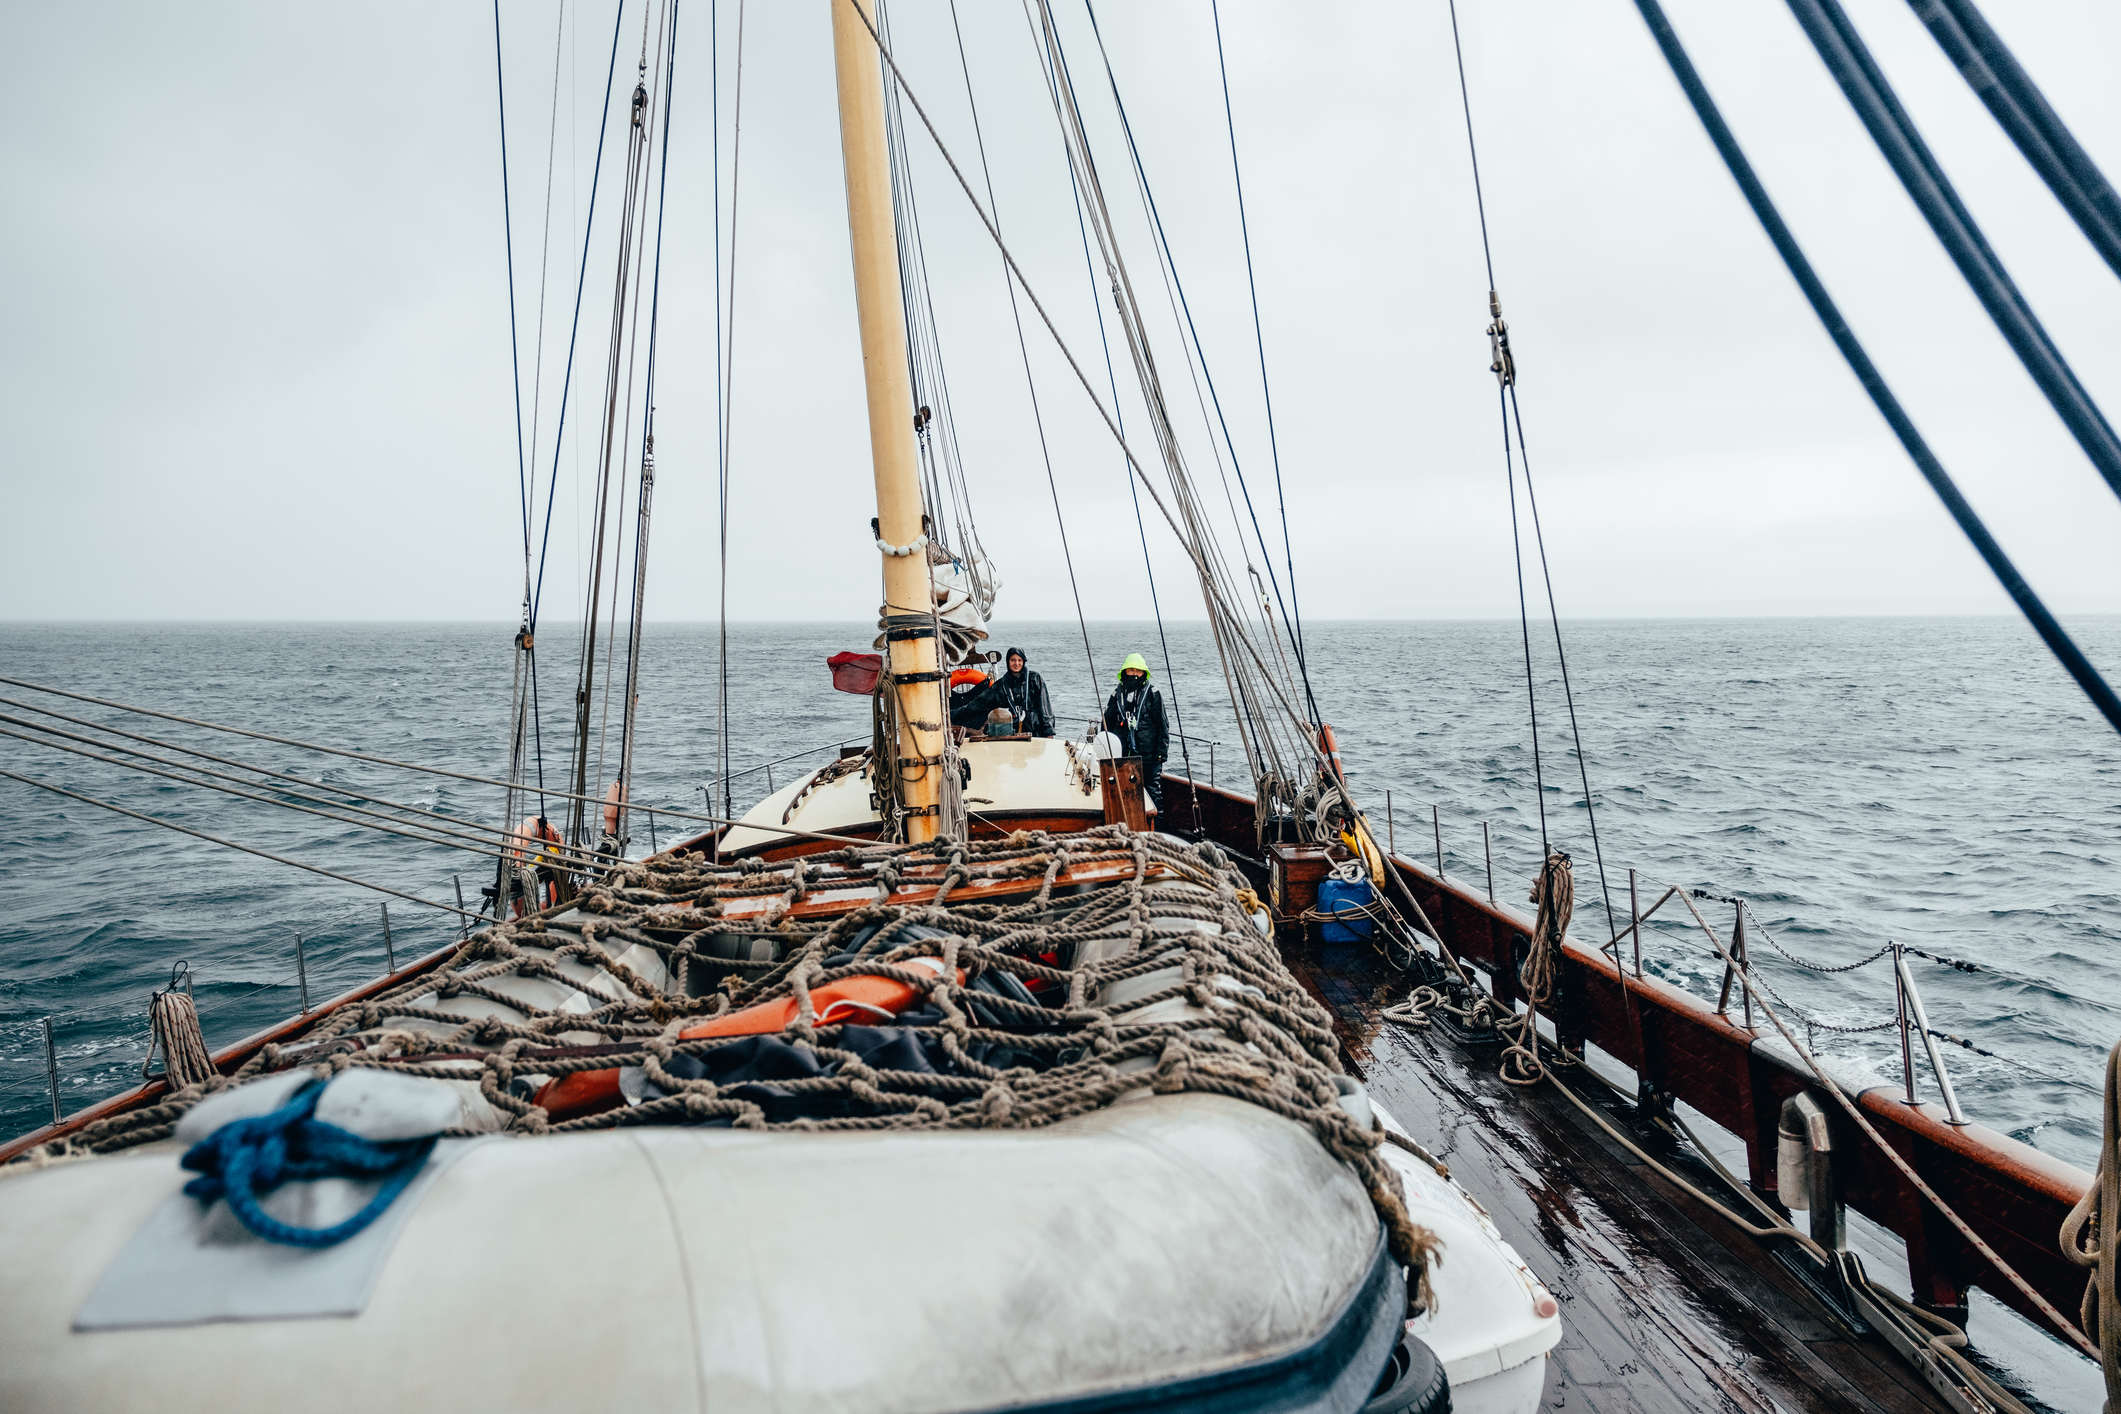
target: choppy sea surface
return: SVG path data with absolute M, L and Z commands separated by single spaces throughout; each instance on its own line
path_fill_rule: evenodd
M 1624 922 L 1629 869 L 1648 904 L 1670 884 L 1747 898 L 1763 931 L 1791 955 L 1836 968 L 1891 941 L 1962 962 L 1910 959 L 1932 1025 L 1993 1055 L 1943 1045 L 1961 1100 L 1975 1118 L 2086 1168 L 2093 1164 L 2104 1052 L 2121 1036 L 2121 746 L 2015 619 L 1595 620 L 1563 626 L 1600 847 L 1594 851 L 1551 640 L 1534 640 L 1540 750 L 1536 771 L 1522 645 L 1515 623 L 1313 623 L 1305 629 L 1308 672 L 1323 713 L 1336 725 L 1355 786 L 1381 819 L 1388 790 L 1400 853 L 1432 860 L 1439 827 L 1446 873 L 1486 888 L 1488 824 L 1496 894 L 1519 903 L 1540 858 L 1540 801 L 1548 832 L 1575 860 L 1580 938 L 1603 936 L 1597 854 Z M 294 1013 L 300 1004 L 296 939 L 317 1001 L 376 976 L 385 964 L 380 895 L 0 778 L 0 1136 L 49 1119 L 43 1021 L 53 1028 L 61 1103 L 67 1112 L 138 1082 L 147 1045 L 146 1003 L 187 962 L 206 1034 L 216 1049 Z M 504 767 L 511 629 L 507 625 L 0 625 L 0 675 L 288 737 L 484 776 Z M 474 898 L 491 865 L 474 855 L 181 785 L 0 735 L 0 768 L 157 818 L 437 901 Z M 764 764 L 806 748 L 826 749 L 770 768 L 775 782 L 867 736 L 867 701 L 831 691 L 822 660 L 839 649 L 867 649 L 861 625 L 748 625 L 731 629 L 727 657 L 730 787 L 739 809 L 768 788 Z M 1176 701 L 1201 775 L 1243 785 L 1233 722 L 1212 646 L 1202 626 L 1169 625 L 1169 665 L 1153 624 L 999 627 L 997 643 L 1023 646 L 1047 678 L 1064 731 L 1087 721 L 1125 652 L 1147 653 Z M 642 804 L 708 810 L 722 751 L 719 636 L 713 626 L 652 626 L 643 646 L 637 792 Z M 0 697 L 476 821 L 499 809 L 498 789 L 318 754 L 0 685 Z M 1826 1057 L 1901 1077 L 1888 966 L 1817 972 L 1793 963 L 1757 937 L 1754 958 Z M 578 629 L 541 633 L 541 705 L 546 780 L 566 776 Z M 1668 903 L 1646 935 L 1645 967 L 1714 997 L 1722 964 Z M 450 916 L 393 898 L 389 921 L 400 961 L 444 945 L 455 933 Z M 2121 667 L 2121 618 L 2072 624 L 2109 674 Z M 616 766 L 618 701 L 601 711 L 603 776 Z M 1 703 L 0 716 L 99 733 Z M 1728 904 L 1698 903 L 1727 932 Z M 662 844 L 687 823 L 657 817 Z M 1918 1088 L 1936 1093 L 1918 1050 Z

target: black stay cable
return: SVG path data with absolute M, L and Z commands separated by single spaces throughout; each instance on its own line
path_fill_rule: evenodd
M 1968 83 L 2116 274 L 2121 274 L 2121 198 L 1971 0 L 1908 0 L 1912 8 Z
M 1192 342 L 1211 403 L 1238 482 L 1285 632 L 1294 646 L 1297 639 L 1295 619 L 1283 597 L 1280 580 L 1264 536 L 1240 458 L 1234 444 L 1184 287 L 1146 172 L 1091 0 L 1084 1 L 1130 156 L 1172 284 Z M 1301 651 L 1297 652 L 1297 666 L 1314 728 L 1321 720 Z
M 1657 0 L 1635 0 L 1636 6 L 1706 132 L 1825 329 L 1938 498 L 2048 648 L 2116 732 L 2121 730 L 2121 700 L 2026 581 L 1968 502 L 1921 435 L 1854 334 L 1765 189 L 1698 74 Z
M 1511 437 L 1507 387 L 1499 388 L 1499 409 L 1501 413 L 1517 590 L 1520 606 L 1520 618 L 1535 774 L 1535 790 L 1542 841 L 1542 860 L 1551 854 L 1544 800 L 1544 785 L 1533 667 L 1529 636 L 1529 614 L 1525 588 L 1515 486 L 1515 465 Z
M 615 14 L 608 72 L 579 272 L 555 437 L 555 452 L 549 468 L 548 495 L 534 587 L 530 605 L 530 629 L 536 631 L 549 543 L 557 481 L 559 451 L 563 441 L 586 276 L 601 170 L 601 160 L 609 125 L 612 92 L 625 0 L 619 0 Z
M 2025 300 L 1921 136 L 1837 0 L 1789 0 L 1787 4 L 1896 175 L 2013 351 L 2114 493 L 2121 497 L 2121 441 Z
M 1533 744 L 1536 791 L 1539 797 L 1543 853 L 1551 853 L 1544 807 L 1544 788 L 1520 536 L 1511 452 L 1513 433 L 1517 460 L 1521 464 L 1563 690 L 1609 935 L 1618 933 L 1596 819 L 1596 808 L 1578 719 L 1548 554 L 1545 546 L 1528 446 L 1525 442 L 1513 354 L 1509 351 L 1495 278 L 1461 38 L 1454 0 L 1449 7 L 1454 51 L 1489 292 L 1496 371 L 1500 385 L 1506 470 L 1511 507 L 1511 522 Z
M 1545 547 L 1528 448 L 1525 443 L 1518 392 L 1514 380 L 1505 389 L 1526 486 L 1526 492 L 1547 598 L 1568 715 L 1598 873 L 1609 936 L 1619 935 L 1596 820 L 1596 813 L 1573 695 L 1549 561 Z
M 512 381 L 514 404 L 515 438 L 518 454 L 519 495 L 524 553 L 527 561 L 530 551 L 531 525 L 530 497 L 521 403 L 519 340 L 512 247 L 512 217 L 510 194 L 499 0 L 494 0 L 493 11 L 504 223 L 504 241 L 509 299 Z
M 1277 509 L 1282 522 L 1285 566 L 1288 578 L 1293 647 L 1301 668 L 1305 661 L 1305 646 L 1286 506 L 1259 307 L 1230 92 L 1217 0 L 1211 0 L 1211 14 L 1236 199 L 1262 387 L 1263 403 L 1277 498 Z M 1318 716 L 1314 701 L 1312 708 L 1314 717 Z

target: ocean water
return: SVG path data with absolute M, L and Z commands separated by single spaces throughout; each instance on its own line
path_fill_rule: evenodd
M 2121 1034 L 2121 749 L 2025 627 L 2001 618 L 1583 622 L 1564 625 L 1570 683 L 1597 815 L 1594 849 L 1551 638 L 1534 638 L 1539 753 L 1535 767 L 1520 628 L 1507 622 L 1319 623 L 1306 627 L 1308 675 L 1366 806 L 1381 821 L 1388 791 L 1399 852 L 1432 861 L 1440 830 L 1446 873 L 1485 888 L 1490 856 L 1498 898 L 1521 904 L 1546 836 L 1576 858 L 1578 938 L 1603 936 L 1597 855 L 1623 922 L 1631 867 L 1647 905 L 1668 883 L 1746 897 L 1767 933 L 1795 956 L 1838 967 L 1892 939 L 1974 967 L 1912 962 L 1933 1025 L 1995 1054 L 1944 1047 L 1961 1100 L 1972 1117 L 2082 1166 L 2093 1163 L 2103 1056 Z M 187 962 L 209 1044 L 217 1048 L 282 1019 L 301 1005 L 296 939 L 315 1001 L 380 974 L 386 957 L 378 895 L 0 778 L 0 1135 L 23 1132 L 49 1117 L 41 1022 L 50 1019 L 66 1111 L 137 1084 L 146 1047 L 147 996 Z M 512 630 L 506 625 L 212 625 L 0 625 L 0 674 L 44 685 L 474 774 L 503 768 Z M 491 865 L 478 857 L 152 778 L 0 735 L 0 767 L 192 828 L 437 901 L 475 896 Z M 867 645 L 875 630 L 852 625 L 745 625 L 731 630 L 727 659 L 729 788 L 740 810 L 768 789 L 767 762 L 812 747 L 814 755 L 770 766 L 776 783 L 869 732 L 867 701 L 830 690 L 823 658 Z M 1242 758 L 1211 643 L 1201 625 L 1170 625 L 1168 661 L 1153 624 L 1091 624 L 1094 671 L 1075 623 L 1002 627 L 1046 675 L 1064 731 L 1089 720 L 1125 652 L 1145 651 L 1180 711 L 1199 775 L 1242 784 Z M 637 801 L 666 810 L 709 810 L 722 751 L 719 636 L 711 625 L 650 628 L 643 651 Z M 479 821 L 499 810 L 498 789 L 325 756 L 0 686 L 0 696 Z M 1830 1058 L 1899 1078 L 1897 1037 L 1858 1029 L 1892 1017 L 1892 977 L 1882 962 L 1849 972 L 1808 971 L 1756 941 L 1758 967 Z M 542 632 L 540 702 L 548 782 L 565 777 L 578 629 Z M 1722 967 L 1675 901 L 1645 937 L 1647 968 L 1711 997 Z M 391 899 L 390 922 L 401 961 L 448 943 L 450 916 Z M 2072 624 L 2102 667 L 2121 670 L 2121 618 Z M 603 731 L 605 762 L 617 761 L 617 711 Z M 655 821 L 661 843 L 688 825 L 666 813 Z M 1726 931 L 1730 905 L 1699 905 Z

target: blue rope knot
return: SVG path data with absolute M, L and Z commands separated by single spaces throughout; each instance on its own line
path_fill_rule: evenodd
M 186 1183 L 183 1192 L 207 1205 L 222 1199 L 245 1228 L 263 1240 L 301 1247 L 320 1248 L 340 1243 L 365 1229 L 401 1195 L 425 1162 L 438 1136 L 390 1142 L 374 1142 L 312 1116 L 327 1081 L 317 1079 L 302 1087 L 283 1107 L 265 1114 L 231 1121 L 191 1147 L 181 1159 L 182 1166 L 201 1175 Z M 382 1179 L 382 1187 L 361 1210 L 330 1228 L 305 1228 L 283 1222 L 265 1211 L 260 1199 L 285 1183 L 326 1177 Z

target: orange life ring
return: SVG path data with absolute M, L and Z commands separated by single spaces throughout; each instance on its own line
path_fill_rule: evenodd
M 920 988 L 893 978 L 865 974 L 848 977 L 810 991 L 818 1026 L 892 1019 L 920 996 Z M 539 1090 L 533 1101 L 557 1121 L 611 1109 L 622 1102 L 617 1068 L 575 1073 L 552 1080 Z M 795 997 L 785 997 L 709 1019 L 679 1032 L 680 1040 L 772 1034 L 788 1029 L 800 1011 Z M 941 971 L 940 960 L 917 956 L 905 964 Z M 961 984 L 965 973 L 960 968 L 955 975 Z

